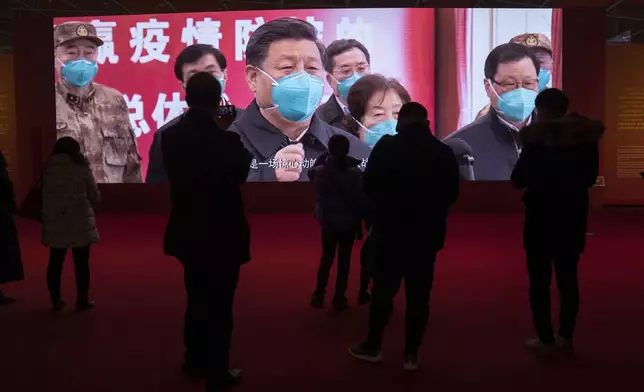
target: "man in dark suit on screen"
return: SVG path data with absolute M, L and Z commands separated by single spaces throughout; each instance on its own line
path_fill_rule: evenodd
M 228 359 L 233 322 L 232 307 L 241 265 L 250 260 L 249 242 L 249 227 L 245 216 L 240 188 L 247 178 L 252 158 L 237 134 L 219 129 L 216 120 L 221 94 L 221 86 L 215 77 L 207 73 L 199 73 L 192 77 L 187 84 L 186 99 L 189 109 L 183 120 L 163 133 L 163 158 L 170 185 L 172 208 L 165 236 L 165 253 L 178 259 L 184 265 L 184 277 L 187 294 L 187 307 L 185 319 L 184 341 L 186 346 L 184 371 L 192 376 L 207 377 L 207 391 L 219 391 L 235 383 L 240 378 L 240 370 L 229 370 Z

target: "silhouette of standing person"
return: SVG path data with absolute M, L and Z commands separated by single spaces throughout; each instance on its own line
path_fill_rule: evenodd
M 88 310 L 94 307 L 94 302 L 88 299 L 90 284 L 90 256 L 91 246 L 99 241 L 94 211 L 94 206 L 100 201 L 100 194 L 88 161 L 82 152 L 79 142 L 70 137 L 61 137 L 55 144 L 53 153 L 45 163 L 42 174 L 42 244 L 50 248 L 49 263 L 47 269 L 47 281 L 54 312 L 63 309 L 66 305 L 61 296 L 61 280 L 66 252 L 71 248 L 75 269 L 77 292 L 76 310 Z
M 17 230 L 15 225 L 14 216 L 16 209 L 15 199 L 12 182 L 7 169 L 7 162 L 3 153 L 0 150 L 0 285 L 12 282 L 20 281 L 24 279 L 24 274 Z M 8 296 L 0 288 L 0 305 L 6 305 L 15 302 L 15 299 Z
M 527 340 L 526 347 L 540 353 L 551 353 L 557 347 L 568 350 L 572 349 L 572 342 L 579 305 L 579 293 L 577 272 L 580 255 L 584 250 L 586 241 L 587 214 L 589 206 L 589 188 L 595 184 L 598 174 L 598 143 L 603 131 L 603 124 L 576 114 L 567 114 L 569 100 L 561 90 L 547 88 L 536 97 L 537 121 L 522 130 L 520 135 L 524 146 L 510 180 L 517 189 L 524 189 L 523 201 L 526 207 L 523 240 L 530 283 L 529 293 L 534 323 L 539 338 Z M 558 336 L 554 335 L 551 323 L 551 307 L 550 288 L 553 262 L 561 301 Z
M 353 245 L 361 229 L 364 206 L 364 199 L 361 180 L 362 172 L 357 166 L 356 160 L 348 156 L 350 145 L 349 140 L 343 135 L 334 135 L 329 140 L 328 146 L 330 155 L 323 165 L 315 167 L 309 171 L 309 177 L 314 182 L 316 190 L 316 203 L 315 214 L 321 226 L 322 232 L 322 255 L 317 277 L 317 285 L 310 304 L 317 309 L 323 307 L 330 270 L 337 252 L 337 260 L 338 264 L 335 292 L 332 303 L 334 310 L 339 311 L 345 310 L 349 305 L 345 294 L 347 289 Z
M 233 301 L 240 273 L 240 266 L 250 260 L 250 231 L 245 215 L 240 187 L 246 181 L 253 156 L 245 148 L 237 134 L 220 129 L 216 121 L 221 95 L 221 85 L 210 73 L 198 73 L 188 80 L 186 88 L 186 101 L 190 109 L 182 121 L 164 131 L 162 138 L 163 158 L 170 185 L 172 208 L 164 240 L 165 254 L 176 257 L 183 265 L 187 300 L 185 319 L 184 342 L 186 347 L 184 369 L 188 375 L 207 378 L 207 391 L 220 391 L 236 383 L 240 378 L 240 369 L 230 370 L 228 362 L 233 324 Z
M 458 197 L 459 183 L 458 163 L 451 149 L 433 136 L 429 126 L 426 109 L 418 103 L 412 102 L 403 105 L 399 112 L 396 136 L 384 135 L 376 144 L 368 162 L 363 178 L 363 184 L 366 195 L 374 203 L 373 232 L 375 245 L 374 282 L 367 340 L 349 348 L 350 354 L 358 359 L 378 363 L 381 359 L 381 344 L 385 328 L 393 308 L 393 300 L 404 279 L 407 306 L 406 315 L 406 338 L 403 367 L 408 370 L 415 370 L 418 366 L 418 352 L 428 323 L 430 294 L 433 282 L 434 266 L 437 254 L 444 246 L 448 210 Z

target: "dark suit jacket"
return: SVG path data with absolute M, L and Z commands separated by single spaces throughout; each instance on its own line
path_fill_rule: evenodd
M 317 109 L 316 114 L 319 119 L 328 124 L 334 127 L 341 129 L 345 129 L 344 120 L 345 116 L 344 112 L 338 103 L 336 98 L 332 95 L 328 100 Z
M 184 112 L 183 114 L 175 118 L 156 131 L 149 151 L 148 166 L 146 177 L 146 182 L 151 183 L 168 182 L 168 177 L 163 165 L 162 142 L 162 135 L 167 129 L 175 127 L 178 124 L 184 119 L 187 112 Z M 240 118 L 244 110 L 239 108 L 235 108 L 236 112 L 236 120 Z
M 471 147 L 474 163 L 473 167 L 475 180 L 500 181 L 508 181 L 518 158 L 519 153 L 517 147 L 521 148 L 518 132 L 509 128 L 500 121 L 497 114 L 494 110 L 490 110 L 486 115 L 446 137 L 445 141 L 454 138 L 462 139 Z M 462 179 L 468 179 L 463 174 Z
M 248 181 L 261 182 L 276 181 L 274 162 L 274 158 L 277 152 L 291 143 L 285 135 L 266 120 L 262 115 L 256 102 L 254 100 L 246 109 L 243 116 L 232 124 L 229 130 L 239 134 L 244 145 L 254 156 L 253 166 L 249 174 Z M 313 166 L 318 157 L 327 152 L 328 140 L 337 133 L 348 137 L 350 144 L 349 156 L 366 162 L 372 150 L 368 145 L 358 138 L 342 130 L 331 126 L 321 120 L 314 114 L 311 119 L 309 128 L 300 140 L 303 145 L 306 159 L 299 181 L 308 181 L 307 169 Z
M 0 152 L 0 284 L 11 282 L 20 281 L 24 279 L 24 274 L 19 243 L 18 233 L 14 221 L 14 214 L 16 207 L 13 185 L 9 177 L 6 167 L 6 163 L 4 155 Z
M 603 130 L 602 124 L 577 115 L 569 115 L 557 120 L 536 122 L 522 130 L 521 134 L 524 144 L 523 150 L 511 177 L 513 185 L 519 189 L 525 189 L 523 199 L 526 209 L 524 228 L 524 246 L 528 251 L 545 252 L 552 256 L 560 253 L 581 252 L 585 249 L 587 216 L 589 205 L 588 191 L 597 181 L 599 162 L 598 142 Z
M 250 260 L 250 237 L 249 228 L 245 215 L 240 187 L 246 180 L 252 156 L 244 147 L 238 136 L 234 133 L 221 130 L 212 118 L 198 112 L 189 111 L 181 122 L 167 129 L 163 134 L 163 158 L 170 185 L 172 208 L 165 236 L 165 253 L 184 261 L 194 260 L 208 262 L 216 260 L 217 263 L 244 263 Z
M 459 169 L 455 156 L 449 147 L 434 137 L 428 127 L 417 126 L 401 130 L 396 136 L 383 136 L 374 147 L 363 177 L 363 185 L 367 196 L 374 204 L 374 227 L 382 237 L 394 242 L 421 241 L 428 251 L 437 251 L 443 248 L 446 234 L 446 222 L 449 208 L 457 199 L 459 188 Z

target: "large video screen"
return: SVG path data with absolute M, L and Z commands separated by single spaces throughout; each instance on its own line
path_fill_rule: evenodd
M 272 182 L 308 181 L 307 172 L 326 151 L 329 138 L 338 133 L 350 138 L 350 153 L 365 169 L 371 149 L 383 135 L 395 134 L 399 108 L 411 100 L 427 106 L 433 132 L 455 150 L 464 180 L 508 180 L 521 148 L 517 132 L 530 122 L 536 94 L 543 88 L 561 85 L 561 15 L 558 9 L 420 9 L 327 9 L 250 11 L 55 18 L 53 31 L 56 74 L 55 93 L 57 137 L 72 137 L 79 141 L 98 183 L 151 183 L 168 181 L 163 164 L 163 132 L 181 123 L 188 108 L 183 94 L 187 81 L 197 72 L 210 72 L 220 81 L 223 91 L 218 123 L 229 131 L 239 133 L 248 150 L 254 154 L 247 180 Z

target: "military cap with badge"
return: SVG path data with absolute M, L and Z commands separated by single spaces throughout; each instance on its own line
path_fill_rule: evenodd
M 66 44 L 71 44 L 73 40 L 84 39 L 94 43 L 97 47 L 105 44 L 98 36 L 95 26 L 90 23 L 82 22 L 66 22 L 54 27 L 54 49 Z M 84 87 L 90 84 L 95 77 L 98 71 L 98 64 L 94 61 L 84 58 L 77 58 L 61 63 L 61 77 L 69 84 L 76 87 Z

